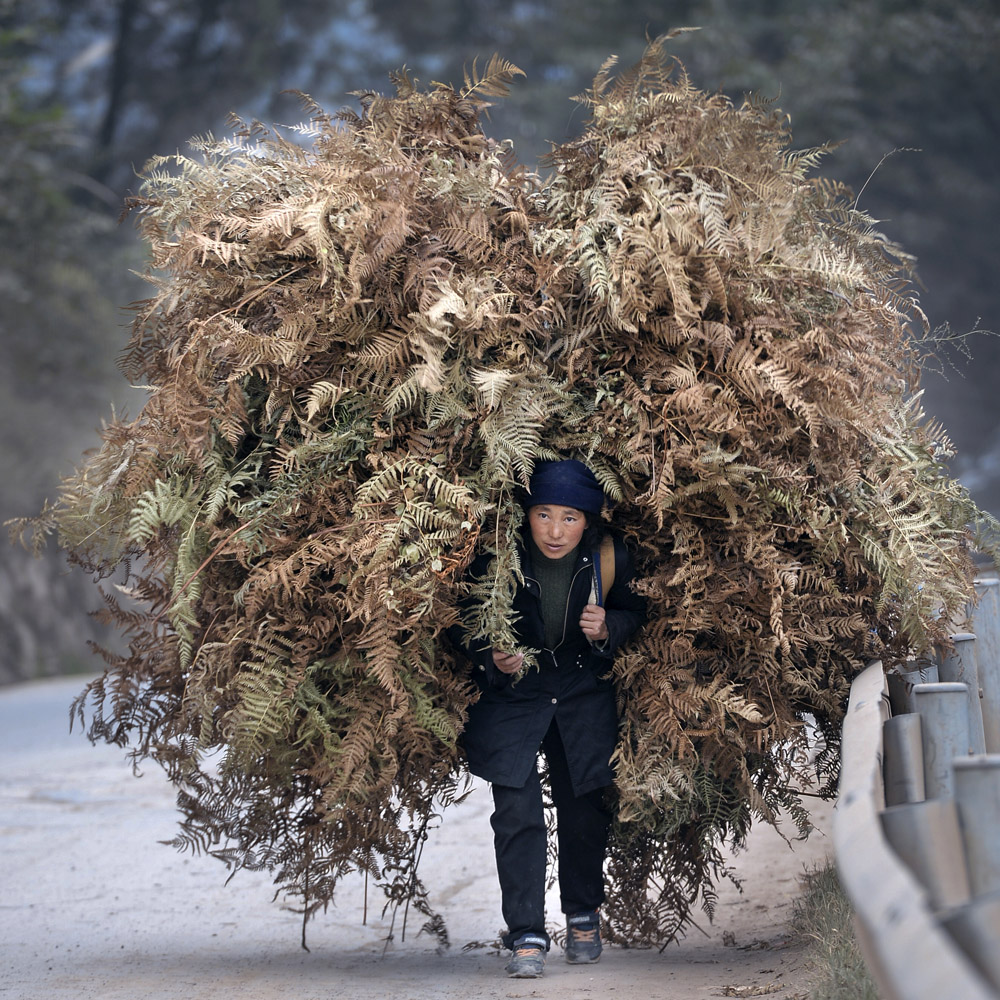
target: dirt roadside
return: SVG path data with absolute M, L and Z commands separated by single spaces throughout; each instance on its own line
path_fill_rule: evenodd
M 625 996 L 654 1000 L 699 1000 L 723 996 L 768 996 L 778 1000 L 807 998 L 809 974 L 801 948 L 790 942 L 787 927 L 802 872 L 822 862 L 830 852 L 830 804 L 819 803 L 813 818 L 818 830 L 806 841 L 787 845 L 771 828 L 760 826 L 734 864 L 744 882 L 742 894 L 723 883 L 715 920 L 663 952 L 610 948 L 596 966 L 570 967 L 554 949 L 542 980 L 509 980 L 502 974 L 503 957 L 488 947 L 464 947 L 494 940 L 499 930 L 499 898 L 492 858 L 488 788 L 478 785 L 466 801 L 446 812 L 425 849 L 420 869 L 451 934 L 452 947 L 440 955 L 411 918 L 404 941 L 398 917 L 390 944 L 391 914 L 382 917 L 378 900 L 370 897 L 365 926 L 363 883 L 345 885 L 336 905 L 310 923 L 307 953 L 300 948 L 300 919 L 273 901 L 269 877 L 244 872 L 226 886 L 224 868 L 215 860 L 181 855 L 157 842 L 173 837 L 177 821 L 172 790 L 155 768 L 135 779 L 121 749 L 90 745 L 79 732 L 68 733 L 68 705 L 84 684 L 80 679 L 61 679 L 0 688 L 0 846 L 3 868 L 0 908 L 0 996 L 3 1000 L 325 1000 L 342 997 L 363 1000 Z

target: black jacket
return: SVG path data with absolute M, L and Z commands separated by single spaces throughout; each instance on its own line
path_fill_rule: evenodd
M 468 647 L 458 626 L 449 631 L 452 639 L 473 663 L 473 676 L 482 691 L 479 700 L 471 706 L 462 741 L 472 773 L 491 782 L 521 788 L 535 763 L 540 744 L 554 718 L 566 750 L 574 793 L 580 795 L 613 782 L 610 760 L 616 744 L 618 728 L 614 687 L 609 675 L 615 652 L 645 620 L 645 601 L 629 588 L 634 572 L 630 556 L 622 543 L 615 541 L 615 580 L 603 601 L 609 637 L 599 648 L 591 645 L 578 626 L 583 607 L 588 603 L 593 577 L 594 553 L 579 548 L 567 602 L 564 635 L 553 649 L 545 649 L 539 590 L 528 553 L 520 553 L 526 583 L 517 589 L 512 607 L 520 617 L 514 629 L 522 645 L 541 650 L 538 669 L 525 668 L 515 679 L 495 668 L 490 647 Z M 485 555 L 475 561 L 469 572 L 474 578 L 486 572 L 490 557 Z

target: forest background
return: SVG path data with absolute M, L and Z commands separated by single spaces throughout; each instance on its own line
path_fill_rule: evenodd
M 149 156 L 183 150 L 190 136 L 225 132 L 228 113 L 291 125 L 305 117 L 294 91 L 306 92 L 329 110 L 357 103 L 353 90 L 391 91 L 387 73 L 405 64 L 420 83 L 461 82 L 464 67 L 498 52 L 526 72 L 486 122 L 489 135 L 511 139 L 520 161 L 544 169 L 544 152 L 582 130 L 585 111 L 574 101 L 611 53 L 626 67 L 639 58 L 648 37 L 679 26 L 701 26 L 671 43 L 697 87 L 741 101 L 747 92 L 770 98 L 789 115 L 795 148 L 836 143 L 819 172 L 848 184 L 884 233 L 914 255 L 930 329 L 923 379 L 925 409 L 943 423 L 957 449 L 951 467 L 983 509 L 1000 515 L 1000 345 L 996 287 L 1000 264 L 1000 59 L 1000 3 L 989 0 L 419 0 L 0 0 L 0 519 L 35 513 L 97 438 L 101 422 L 113 412 L 137 413 L 143 389 L 127 385 L 114 361 L 128 339 L 129 303 L 151 292 L 138 278 L 144 252 L 129 223 L 118 224 L 124 198 L 137 190 L 136 174 Z M 98 633 L 85 614 L 99 603 L 90 581 L 68 570 L 55 547 L 41 561 L 10 547 L 0 560 L 0 681 L 97 667 L 84 642 Z

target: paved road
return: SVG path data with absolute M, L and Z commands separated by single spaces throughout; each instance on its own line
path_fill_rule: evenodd
M 409 998 L 642 996 L 643 1000 L 690 1000 L 729 995 L 767 995 L 779 1000 L 805 997 L 807 974 L 799 947 L 789 946 L 785 929 L 802 870 L 826 857 L 830 840 L 821 832 L 791 850 L 767 827 L 754 833 L 749 850 L 735 861 L 747 882 L 742 896 L 723 885 L 716 921 L 664 952 L 609 949 L 598 966 L 569 967 L 553 952 L 543 981 L 507 980 L 502 974 L 503 958 L 487 946 L 463 949 L 464 944 L 494 941 L 500 926 L 498 893 L 491 854 L 488 789 L 479 786 L 465 802 L 447 811 L 421 860 L 425 881 L 450 930 L 453 947 L 439 956 L 432 940 L 412 932 L 385 948 L 390 923 L 376 912 L 362 925 L 363 891 L 360 882 L 345 885 L 337 903 L 310 923 L 308 954 L 299 947 L 299 918 L 274 902 L 268 877 L 244 872 L 226 886 L 224 866 L 213 860 L 182 855 L 158 842 L 173 837 L 177 819 L 172 790 L 154 765 L 135 778 L 120 748 L 90 745 L 79 731 L 68 732 L 68 705 L 84 684 L 77 677 L 0 688 L 0 851 L 3 891 L 0 895 L 0 1000 L 303 1000 Z M 828 806 L 816 820 L 828 827 Z

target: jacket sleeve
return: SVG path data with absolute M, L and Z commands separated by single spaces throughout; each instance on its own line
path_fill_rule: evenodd
M 594 653 L 605 658 L 612 658 L 618 650 L 646 621 L 647 609 L 645 598 L 635 593 L 631 587 L 634 576 L 634 564 L 631 556 L 623 543 L 616 538 L 614 542 L 615 568 L 614 584 L 604 596 L 605 620 L 609 635 L 605 643 L 593 646 Z

